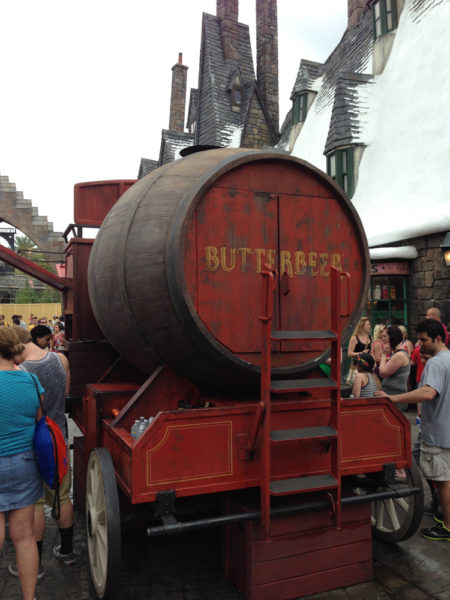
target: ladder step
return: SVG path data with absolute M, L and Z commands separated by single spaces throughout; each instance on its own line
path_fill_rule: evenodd
M 270 484 L 270 491 L 272 495 L 284 495 L 296 493 L 317 491 L 327 489 L 334 489 L 339 486 L 336 478 L 331 474 L 324 474 L 320 475 L 273 481 Z
M 297 330 L 299 331 L 291 330 L 284 331 L 271 331 L 271 339 L 280 341 L 281 340 L 291 341 L 312 340 L 334 340 L 338 338 L 335 332 L 331 330 Z
M 315 389 L 337 389 L 337 382 L 329 376 L 325 378 L 289 380 L 272 380 L 270 384 L 270 390 L 275 393 L 288 393 L 300 391 L 305 391 Z
M 337 432 L 332 426 L 316 426 L 314 427 L 282 430 L 272 431 L 270 435 L 271 440 L 275 442 L 312 439 L 328 439 L 337 437 Z

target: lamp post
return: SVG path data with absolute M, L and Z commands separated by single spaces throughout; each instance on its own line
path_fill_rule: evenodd
M 442 250 L 443 255 L 446 266 L 450 266 L 450 232 L 447 232 L 442 243 L 441 243 L 440 247 Z

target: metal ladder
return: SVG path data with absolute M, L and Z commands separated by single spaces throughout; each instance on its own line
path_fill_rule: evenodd
M 341 318 L 349 315 L 349 284 L 347 288 L 347 307 L 346 314 L 341 314 L 341 279 L 345 278 L 348 285 L 350 276 L 333 267 L 330 270 L 330 295 L 331 329 L 323 331 L 272 331 L 275 284 L 275 272 L 268 268 L 261 272 L 264 278 L 262 315 L 260 318 L 262 325 L 261 388 L 261 400 L 265 410 L 262 432 L 261 489 L 261 520 L 268 540 L 270 536 L 270 521 L 271 497 L 310 492 L 325 492 L 329 498 L 336 527 L 341 528 L 341 494 L 340 445 L 339 441 L 341 400 L 340 396 L 341 342 Z M 309 341 L 331 341 L 331 376 L 314 379 L 293 379 L 271 380 L 271 347 L 273 341 Z M 275 431 L 271 430 L 271 402 L 273 394 L 287 394 L 312 390 L 323 392 L 330 398 L 330 417 L 328 425 Z M 283 444 L 295 441 L 299 442 L 312 439 L 328 441 L 331 455 L 330 464 L 330 472 L 316 475 L 299 477 L 281 480 L 271 478 L 271 449 L 274 444 Z

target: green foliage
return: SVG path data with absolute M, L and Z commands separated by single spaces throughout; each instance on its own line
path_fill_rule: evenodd
M 17 291 L 15 298 L 15 303 L 20 304 L 45 303 L 62 303 L 61 293 L 49 286 L 42 289 L 36 289 L 30 285 L 30 280 L 27 279 L 23 287 Z

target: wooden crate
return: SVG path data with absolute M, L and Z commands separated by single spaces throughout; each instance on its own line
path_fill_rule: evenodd
M 370 503 L 343 508 L 342 528 L 338 530 L 334 527 L 329 512 L 325 511 L 275 518 L 272 522 L 270 541 L 266 541 L 259 521 L 228 526 L 225 545 L 225 576 L 230 580 L 245 594 L 246 600 L 289 600 L 370 580 L 373 576 L 372 563 L 372 548 L 370 514 Z M 249 507 L 235 505 L 230 512 L 245 512 Z

